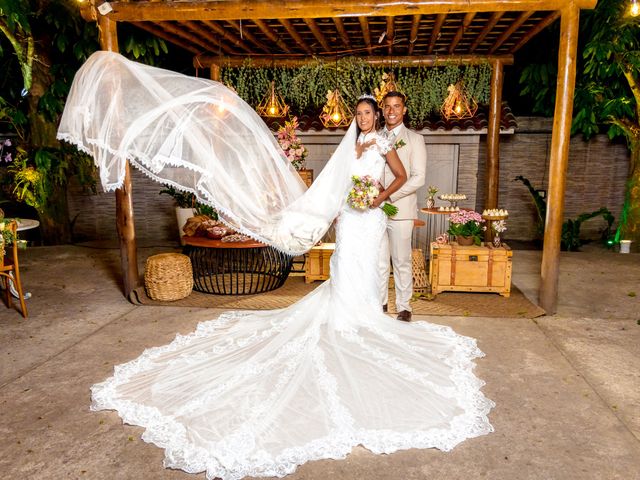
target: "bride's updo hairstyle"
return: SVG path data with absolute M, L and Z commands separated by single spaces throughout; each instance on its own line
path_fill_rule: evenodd
M 371 106 L 374 113 L 375 119 L 374 130 L 377 131 L 381 129 L 380 117 L 381 115 L 381 110 L 377 102 L 377 101 L 373 95 L 366 94 L 359 97 L 356 104 L 356 109 L 362 103 L 367 103 Z M 356 127 L 357 131 L 356 134 L 356 138 L 358 138 L 361 132 L 360 127 L 358 126 L 356 120 Z

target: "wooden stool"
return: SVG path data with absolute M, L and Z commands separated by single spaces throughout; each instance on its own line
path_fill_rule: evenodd
M 426 264 L 423 251 L 419 248 L 412 248 L 412 265 L 413 287 L 414 292 L 419 293 L 427 293 L 430 289 L 428 278 L 425 268 Z M 417 228 L 423 227 L 427 224 L 422 220 L 418 219 L 414 219 L 414 230 Z
M 175 301 L 189 296 L 193 287 L 193 276 L 191 262 L 188 256 L 176 253 L 164 253 L 151 256 L 146 261 L 144 278 L 147 295 L 153 300 L 168 301 Z

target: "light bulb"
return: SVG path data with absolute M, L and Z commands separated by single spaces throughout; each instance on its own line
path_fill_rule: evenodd
M 639 4 L 637 0 L 632 0 L 630 8 L 630 15 L 634 17 L 638 16 L 640 13 L 640 2 Z
M 462 110 L 462 108 L 460 104 L 461 103 L 457 103 L 454 109 L 456 114 L 460 114 Z
M 341 116 L 339 112 L 336 112 L 332 114 L 331 119 L 336 123 L 340 122 L 341 118 Z
M 271 106 L 269 109 L 270 116 L 271 115 L 275 115 L 276 111 L 276 110 L 275 106 Z

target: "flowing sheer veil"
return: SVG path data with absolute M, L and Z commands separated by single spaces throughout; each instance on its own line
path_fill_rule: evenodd
M 122 187 L 126 160 L 156 181 L 174 186 L 180 190 L 194 193 L 199 201 L 217 209 L 222 220 L 236 230 L 293 255 L 304 253 L 320 240 L 344 203 L 351 184 L 350 174 L 355 155 L 356 127 L 354 122 L 315 182 L 308 190 L 281 150 L 272 133 L 254 110 L 232 91 L 220 83 L 206 79 L 196 78 L 130 61 L 117 53 L 100 51 L 93 54 L 75 75 L 58 132 L 58 138 L 75 144 L 79 149 L 92 155 L 99 170 L 102 186 L 107 191 Z

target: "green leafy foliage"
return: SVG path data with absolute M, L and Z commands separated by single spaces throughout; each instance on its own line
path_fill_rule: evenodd
M 327 99 L 327 92 L 338 88 L 344 100 L 350 105 L 354 105 L 358 97 L 364 93 L 372 93 L 380 84 L 382 74 L 390 70 L 382 67 L 373 67 L 361 59 L 353 57 L 345 57 L 333 62 L 317 59 L 301 67 L 291 68 L 276 67 L 270 68 L 255 68 L 248 59 L 241 67 L 222 69 L 221 80 L 227 85 L 233 87 L 241 98 L 254 107 L 258 105 L 269 89 L 271 80 L 275 81 L 277 91 L 281 93 L 284 99 L 298 115 L 305 113 L 312 115 L 320 111 Z M 454 64 L 440 67 L 401 67 L 392 69 L 398 84 L 407 97 L 408 116 L 412 125 L 420 124 L 432 116 L 437 115 L 447 95 L 448 86 L 462 80 L 467 94 L 473 97 L 480 104 L 488 104 L 491 72 L 489 63 L 462 67 Z
M 603 207 L 598 210 L 593 212 L 580 214 L 577 218 L 567 220 L 562 224 L 561 243 L 561 249 L 568 251 L 575 251 L 586 242 L 580 239 L 580 231 L 582 223 L 587 220 L 601 216 L 606 220 L 607 226 L 601 233 L 601 238 L 605 244 L 612 238 L 612 226 L 615 220 L 611 212 L 607 208 Z M 522 182 L 527 187 L 536 208 L 537 216 L 537 233 L 540 239 L 544 237 L 546 214 L 547 207 L 546 201 L 541 195 L 539 190 L 535 188 L 528 179 L 522 176 L 518 176 L 513 180 Z

